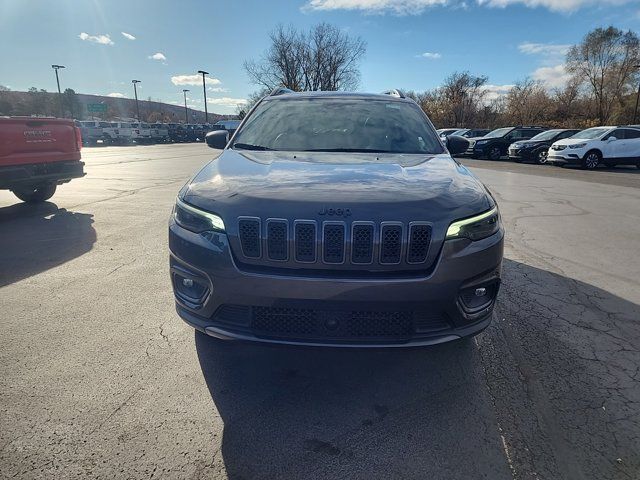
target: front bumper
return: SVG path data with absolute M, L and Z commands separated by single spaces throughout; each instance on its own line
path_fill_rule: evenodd
M 508 159 L 516 161 L 532 161 L 536 160 L 536 155 L 532 149 L 528 149 L 520 148 L 522 149 L 514 148 L 509 148 L 508 153 Z
M 360 347 L 420 346 L 441 343 L 477 334 L 489 325 L 500 283 L 504 233 L 502 229 L 491 237 L 475 242 L 460 240 L 446 242 L 433 269 L 415 277 L 338 278 L 298 276 L 294 270 L 289 274 L 260 274 L 242 271 L 235 261 L 225 234 L 197 235 L 178 226 L 172 220 L 169 227 L 170 265 L 177 312 L 189 325 L 216 338 L 285 344 Z M 475 308 L 467 308 L 468 294 L 478 288 L 487 288 L 487 301 Z M 193 287 L 184 287 L 184 280 Z
M 547 160 L 548 163 L 552 163 L 558 165 L 580 165 L 582 161 L 583 153 L 582 151 L 578 151 L 566 149 L 561 151 L 553 150 L 549 150 Z
M 79 178 L 85 175 L 83 168 L 85 163 L 81 161 L 61 161 L 57 162 L 50 162 L 0 167 L 0 189 L 11 189 L 23 186 L 29 186 L 52 182 L 59 184 L 65 183 L 74 178 Z

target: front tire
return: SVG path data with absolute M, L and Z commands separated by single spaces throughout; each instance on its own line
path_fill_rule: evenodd
M 595 169 L 602 160 L 602 155 L 597 151 L 594 150 L 587 152 L 582 160 L 582 168 L 584 169 L 591 170 Z
M 546 150 L 540 150 L 537 154 L 536 159 L 536 163 L 542 165 L 547 163 L 548 155 L 548 151 Z
M 496 146 L 490 148 L 488 152 L 487 157 L 489 160 L 496 161 L 500 159 L 502 155 L 502 153 L 500 147 Z
M 11 191 L 21 200 L 28 203 L 38 203 L 43 202 L 51 198 L 55 193 L 57 186 L 55 183 L 48 183 L 29 187 L 24 187 L 17 189 Z

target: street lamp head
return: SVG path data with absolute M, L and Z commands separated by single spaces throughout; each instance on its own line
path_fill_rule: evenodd
M 139 80 L 132 80 L 133 85 L 134 84 L 141 83 L 141 81 Z
M 52 65 L 51 67 L 54 69 L 63 69 L 66 67 L 62 65 Z
M 202 70 L 198 70 L 200 71 L 196 72 L 204 75 L 208 75 L 210 73 Z
M 182 89 L 183 93 L 189 92 L 191 90 L 187 89 L 183 89 L 183 91 Z

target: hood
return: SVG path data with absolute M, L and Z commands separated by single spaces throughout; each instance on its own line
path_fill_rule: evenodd
M 443 218 L 450 223 L 451 217 L 462 218 L 487 210 L 494 204 L 485 188 L 473 174 L 446 154 L 435 155 L 375 154 L 325 152 L 247 152 L 228 149 L 202 169 L 181 192 L 185 201 L 203 209 L 222 215 L 314 219 L 322 209 L 349 209 L 352 216 L 349 220 L 403 219 L 436 221 Z
M 552 145 L 565 145 L 565 146 L 578 144 L 591 142 L 598 139 L 578 139 L 568 138 L 566 139 L 562 139 L 552 143 L 554 144 Z
M 512 146 L 516 147 L 516 148 L 526 144 L 530 144 L 537 145 L 544 144 L 549 142 L 549 140 L 520 140 L 513 143 L 512 142 Z

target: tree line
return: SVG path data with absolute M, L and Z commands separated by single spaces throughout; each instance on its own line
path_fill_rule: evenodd
M 504 92 L 495 93 L 489 84 L 487 75 L 472 75 L 469 71 L 451 73 L 436 89 L 404 92 L 416 101 L 438 127 L 481 127 L 490 128 L 514 124 L 538 124 L 553 127 L 587 127 L 596 125 L 640 122 L 640 118 L 634 118 L 637 107 L 636 89 L 640 81 L 640 41 L 637 34 L 612 27 L 593 29 L 577 44 L 568 49 L 563 69 L 569 79 L 563 87 L 550 89 L 542 82 L 527 78 L 518 81 Z M 246 61 L 244 67 L 251 81 L 261 88 L 250 96 L 248 104 L 239 108 L 238 113 L 241 117 L 263 96 L 275 87 L 282 86 L 297 91 L 322 90 L 354 90 L 360 85 L 359 65 L 366 52 L 366 44 L 361 38 L 352 36 L 332 25 L 321 23 L 305 33 L 292 27 L 279 26 L 270 35 L 270 45 L 260 59 Z

